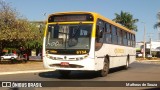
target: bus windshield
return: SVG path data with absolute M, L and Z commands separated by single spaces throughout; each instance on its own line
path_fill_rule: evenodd
M 79 49 L 83 49 L 87 50 L 88 48 L 88 51 L 90 47 L 90 43 L 91 35 L 92 25 L 90 24 L 76 24 L 70 25 L 72 24 L 67 25 L 51 24 L 49 24 L 48 27 L 46 39 L 46 49 L 58 49 L 56 50 L 61 49 L 59 50 L 68 49 L 66 50 L 73 49 L 71 50 Z

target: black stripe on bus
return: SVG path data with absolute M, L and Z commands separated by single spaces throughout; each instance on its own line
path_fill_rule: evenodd
M 122 56 L 108 56 L 111 57 L 127 57 L 128 55 L 120 55 Z M 100 57 L 96 57 L 99 58 L 105 58 L 105 56 L 98 56 Z M 128 56 L 137 56 L 135 55 L 130 55 Z

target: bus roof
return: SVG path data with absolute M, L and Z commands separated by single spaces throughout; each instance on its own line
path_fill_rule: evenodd
M 94 18 L 97 18 L 98 20 L 98 18 L 103 20 L 115 26 L 117 26 L 117 27 L 122 29 L 133 34 L 135 34 L 135 31 L 129 29 L 121 25 L 120 24 L 113 21 L 99 14 L 94 12 L 89 12 L 79 11 L 76 11 L 72 12 L 60 12 L 52 14 L 49 15 L 49 17 L 53 15 L 57 15 L 70 14 L 90 14 L 94 16 Z

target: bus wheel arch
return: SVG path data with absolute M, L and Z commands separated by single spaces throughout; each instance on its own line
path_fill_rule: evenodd
M 108 53 L 105 57 L 106 59 L 107 57 L 108 61 L 110 60 L 109 57 Z
M 103 61 L 108 60 L 107 63 L 108 61 L 109 67 L 110 69 L 110 58 L 108 54 L 104 57 L 107 58 Z
M 130 68 L 129 67 L 130 57 L 129 53 L 127 56 L 126 65 L 123 67 L 126 69 Z

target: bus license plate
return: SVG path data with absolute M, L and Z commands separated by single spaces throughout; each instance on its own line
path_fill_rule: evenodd
M 67 62 L 61 62 L 61 65 L 64 66 L 69 66 L 69 63 Z

